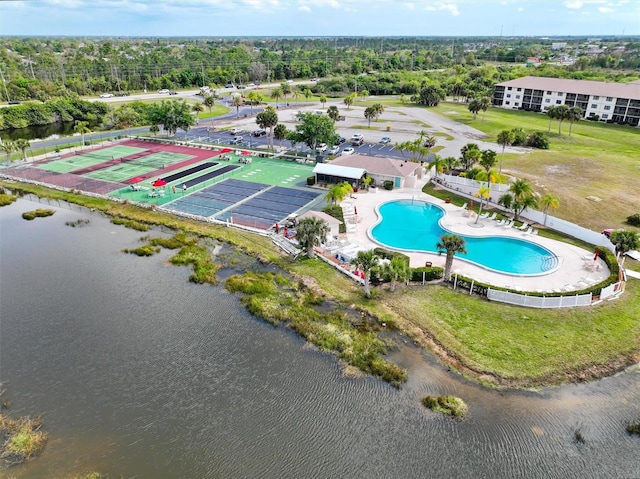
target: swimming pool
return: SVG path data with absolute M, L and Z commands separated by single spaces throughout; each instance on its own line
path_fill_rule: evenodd
M 382 204 L 378 207 L 379 221 L 370 231 L 371 238 L 378 243 L 396 249 L 412 251 L 437 252 L 436 244 L 440 241 L 440 236 L 451 232 L 440 226 L 439 222 L 445 213 L 441 208 L 428 202 L 413 200 L 399 200 Z M 532 276 L 546 274 L 558 268 L 558 258 L 552 252 L 541 246 L 529 241 L 509 237 L 495 236 L 474 237 L 456 234 L 465 239 L 466 254 L 456 254 L 456 258 L 460 258 L 488 269 L 507 274 Z

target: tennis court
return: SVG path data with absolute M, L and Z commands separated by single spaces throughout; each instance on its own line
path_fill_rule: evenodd
M 110 147 L 65 157 L 38 166 L 42 169 L 61 173 L 65 173 L 91 167 L 113 160 L 136 154 L 139 154 L 147 150 L 141 148 L 121 145 Z
M 193 156 L 169 152 L 163 152 L 133 159 L 125 163 L 119 163 L 84 174 L 88 177 L 107 181 L 120 182 L 124 183 L 131 178 L 148 175 L 149 173 L 154 172 L 179 163 L 182 161 L 193 158 Z

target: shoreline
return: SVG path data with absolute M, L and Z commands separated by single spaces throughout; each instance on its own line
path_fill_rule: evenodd
M 271 243 L 262 245 L 255 241 L 256 234 L 208 225 L 128 205 L 101 200 L 96 205 L 96 199 L 75 193 L 68 193 L 39 186 L 1 181 L 0 185 L 9 190 L 15 190 L 46 198 L 57 198 L 89 208 L 97 209 L 108 216 L 116 214 L 138 220 L 142 218 L 145 223 L 177 229 L 178 228 L 212 237 L 238 248 L 262 262 L 266 261 L 301 279 L 312 289 L 317 289 L 326 298 L 337 302 L 346 308 L 364 310 L 379 323 L 385 322 L 422 348 L 426 348 L 437 357 L 438 361 L 462 375 L 486 387 L 502 389 L 533 389 L 594 381 L 610 376 L 640 363 L 640 350 L 617 354 L 604 363 L 553 371 L 535 378 L 525 376 L 509 378 L 493 372 L 484 371 L 474 365 L 459 352 L 436 339 L 437 334 L 406 318 L 382 297 L 369 301 L 363 301 L 361 287 L 335 273 L 335 277 L 328 280 L 336 287 L 344 286 L 337 295 L 321 284 L 322 276 L 316 277 L 308 271 L 300 271 L 295 261 L 290 261 Z M 432 285 L 428 288 L 435 288 L 440 285 Z M 637 344 L 637 333 L 634 337 Z

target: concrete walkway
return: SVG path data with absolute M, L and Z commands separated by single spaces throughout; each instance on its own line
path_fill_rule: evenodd
M 474 225 L 475 217 L 466 216 L 461 208 L 421 192 L 424 181 L 414 189 L 395 190 L 391 191 L 380 189 L 375 192 L 356 192 L 350 200 L 356 206 L 358 215 L 355 231 L 347 233 L 348 242 L 360 245 L 362 249 L 369 249 L 379 245 L 370 238 L 369 231 L 377 222 L 376 206 L 389 201 L 403 199 L 424 200 L 442 207 L 446 212 L 440 224 L 453 233 L 469 236 L 504 236 L 524 239 L 538 244 L 550 250 L 558 257 L 560 264 L 555 271 L 539 276 L 532 277 L 503 274 L 488 270 L 456 257 L 453 268 L 455 272 L 482 282 L 514 290 L 546 292 L 556 292 L 580 290 L 605 279 L 609 276 L 609 270 L 602 260 L 598 259 L 600 270 L 592 271 L 586 268 L 586 264 L 593 263 L 593 252 L 537 235 L 526 234 L 516 229 L 503 227 L 493 220 L 481 219 Z M 422 267 L 426 261 L 444 268 L 445 256 L 431 253 L 405 252 L 410 258 L 411 267 Z

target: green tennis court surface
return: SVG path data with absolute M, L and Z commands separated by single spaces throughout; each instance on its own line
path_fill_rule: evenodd
M 138 176 L 142 176 L 152 171 L 160 170 L 166 167 L 187 159 L 194 158 L 190 155 L 167 152 L 161 152 L 136 159 L 126 163 L 115 165 L 86 174 L 87 177 L 103 180 L 117 182 L 124 182 L 129 179 Z
M 91 152 L 73 156 L 50 162 L 39 167 L 49 171 L 63 173 L 72 172 L 72 171 L 92 166 L 112 160 L 121 158 L 146 151 L 145 149 L 125 146 L 115 146 Z

